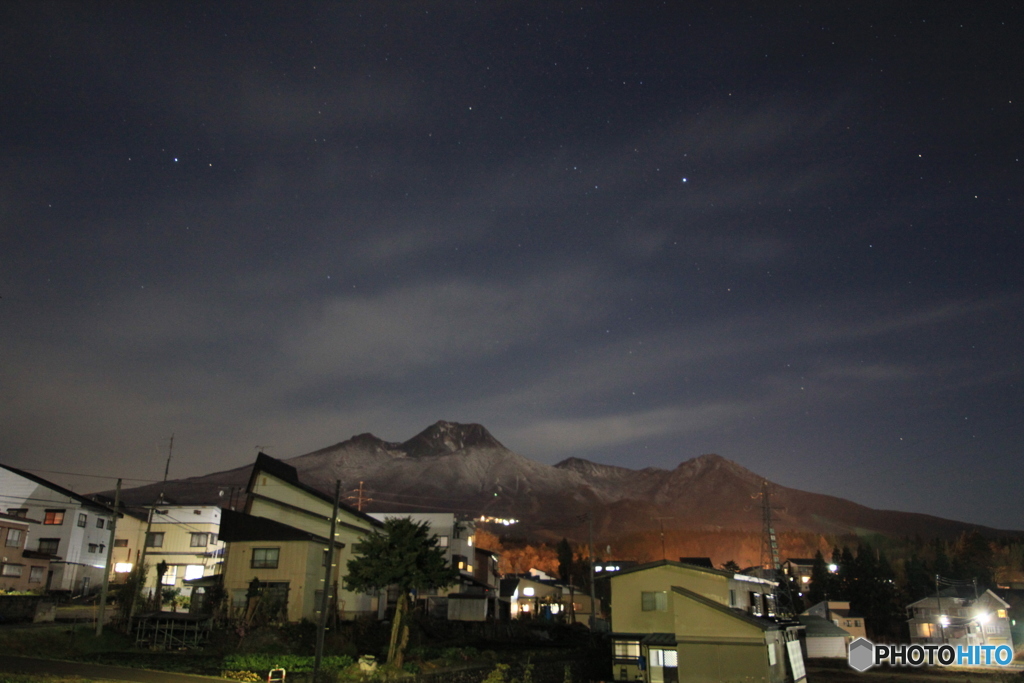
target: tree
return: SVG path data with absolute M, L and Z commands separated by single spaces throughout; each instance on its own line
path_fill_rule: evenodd
M 574 576 L 576 565 L 573 548 L 565 537 L 558 544 L 556 548 L 558 559 L 558 573 L 561 581 L 569 586 L 570 591 L 569 612 L 569 623 L 575 623 L 575 611 L 574 607 L 575 595 Z
M 739 566 L 734 560 L 729 560 L 722 566 L 722 570 L 734 572 L 739 572 L 741 568 Z
M 437 545 L 439 539 L 430 533 L 428 524 L 415 522 L 408 518 L 388 518 L 384 523 L 383 531 L 374 531 L 353 546 L 355 556 L 347 562 L 348 575 L 345 582 L 356 591 L 385 590 L 392 585 L 400 590 L 392 627 L 387 662 L 401 668 L 409 628 L 403 623 L 408 607 L 409 594 L 414 590 L 435 589 L 450 585 L 458 579 L 458 572 L 449 565 L 445 557 L 445 551 Z
M 810 577 L 809 593 L 808 598 L 812 606 L 829 598 L 830 579 L 830 574 L 820 549 L 815 555 Z

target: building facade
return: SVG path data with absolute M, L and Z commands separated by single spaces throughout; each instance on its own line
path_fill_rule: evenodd
M 109 530 L 115 514 L 110 508 L 30 473 L 0 464 L 0 499 L 4 513 L 14 517 L 37 520 L 41 523 L 29 525 L 24 549 L 50 557 L 50 565 L 43 589 L 53 591 L 65 591 L 75 594 L 88 594 L 98 591 L 101 585 L 109 550 Z

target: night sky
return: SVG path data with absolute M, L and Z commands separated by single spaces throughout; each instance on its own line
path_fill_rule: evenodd
M 0 460 L 86 491 L 110 489 L 114 481 L 54 474 L 62 472 L 157 480 L 173 433 L 172 479 L 250 464 L 259 449 L 285 459 L 367 432 L 401 442 L 439 419 L 482 423 L 511 450 L 549 464 L 571 456 L 624 466 L 669 468 L 700 454 L 716 452 L 780 484 L 843 497 L 874 507 L 921 512 L 1004 528 L 1022 529 L 1024 234 L 1024 9 L 1019 2 L 917 3 L 494 2 L 2 3 L 0 30 Z

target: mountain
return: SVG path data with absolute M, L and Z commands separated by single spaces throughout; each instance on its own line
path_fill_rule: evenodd
M 439 421 L 405 442 L 388 442 L 366 432 L 331 446 L 284 461 L 296 468 L 302 481 L 329 493 L 335 480 L 341 480 L 343 489 L 352 492 L 362 484 L 365 511 L 447 511 L 521 520 L 514 528 L 523 537 L 586 539 L 588 514 L 598 541 L 683 529 L 708 532 L 736 531 L 748 536 L 762 531 L 761 487 L 765 478 L 713 453 L 684 461 L 673 469 L 647 468 L 637 470 L 570 458 L 551 466 L 533 461 L 506 448 L 481 425 Z M 812 534 L 954 537 L 973 528 L 994 536 L 997 530 L 915 513 L 875 510 L 843 499 L 770 484 L 775 529 L 781 532 L 808 532 Z M 239 504 L 252 466 L 165 483 L 167 500 L 183 504 Z M 155 501 L 162 485 L 158 484 L 124 491 L 121 496 L 132 505 Z

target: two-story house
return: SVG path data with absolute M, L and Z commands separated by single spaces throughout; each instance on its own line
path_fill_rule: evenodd
M 261 453 L 254 464 L 247 489 L 244 519 L 222 511 L 221 541 L 225 541 L 223 586 L 235 611 L 252 608 L 252 588 L 260 589 L 264 604 L 274 602 L 286 621 L 317 620 L 324 581 L 324 571 L 328 562 L 332 565 L 332 585 L 328 586 L 332 607 L 344 618 L 377 615 L 383 606 L 380 596 L 353 592 L 344 585 L 344 572 L 356 544 L 367 534 L 383 526 L 379 521 L 343 503 L 339 505 L 335 528 L 336 553 L 334 558 L 327 557 L 334 498 L 301 482 L 294 467 Z
M 152 518 L 133 527 L 141 530 L 144 536 L 146 565 L 148 569 L 144 592 L 151 596 L 155 590 L 159 563 L 166 563 L 166 570 L 161 578 L 161 589 L 176 588 L 183 597 L 190 597 L 192 586 L 184 582 L 221 573 L 224 543 L 219 539 L 222 509 L 214 506 L 180 505 L 157 505 L 146 511 Z M 127 532 L 122 536 L 119 529 L 115 542 L 122 538 L 130 541 Z M 147 524 L 150 530 L 145 534 Z
M 770 618 L 765 613 L 771 603 L 763 597 L 772 592 L 774 585 L 771 581 L 732 572 L 664 560 L 615 572 L 608 579 L 611 585 L 611 618 L 614 680 L 653 683 L 675 683 L 679 681 L 756 680 L 774 683 L 800 681 L 805 675 L 800 637 L 803 627 L 797 623 Z
M 989 589 L 976 596 L 974 587 L 949 587 L 932 596 L 917 601 L 907 606 L 910 634 L 912 643 L 933 644 L 946 643 L 956 645 L 1007 645 L 1013 647 L 1009 612 L 1010 605 Z
M 66 591 L 76 594 L 92 593 L 100 588 L 105 569 L 109 540 L 109 528 L 115 513 L 108 507 L 38 476 L 6 465 L 0 465 L 0 500 L 7 515 L 41 521 L 39 525 L 31 525 L 27 532 L 26 549 L 50 557 L 50 567 L 44 586 L 45 590 Z
M 46 584 L 51 556 L 26 549 L 26 545 L 30 525 L 38 525 L 40 521 L 0 513 L 0 590 L 15 591 L 42 591 Z

